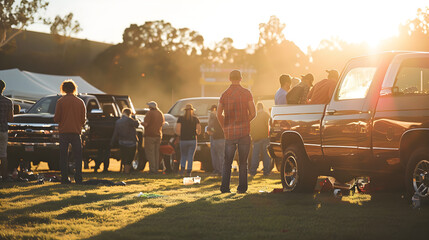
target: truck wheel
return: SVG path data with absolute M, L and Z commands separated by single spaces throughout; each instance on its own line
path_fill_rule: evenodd
M 142 147 L 141 150 L 140 148 L 134 158 L 134 159 L 131 164 L 132 165 L 132 169 L 136 171 L 142 171 L 145 167 L 147 161 L 144 150 Z
M 283 160 L 281 166 L 280 171 L 281 175 L 281 179 L 284 190 L 290 192 L 309 192 L 313 191 L 316 183 L 317 175 L 312 168 L 307 157 L 302 149 L 295 145 L 293 145 L 286 148 Z
M 416 193 L 421 197 L 427 199 L 429 198 L 429 151 L 426 147 L 421 147 L 416 150 L 412 153 L 407 165 L 406 171 L 405 182 L 407 191 L 410 195 Z

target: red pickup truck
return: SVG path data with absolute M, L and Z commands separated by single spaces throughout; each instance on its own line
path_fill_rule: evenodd
M 415 192 L 424 198 L 429 198 L 429 53 L 417 52 L 387 52 L 374 55 L 354 58 L 348 62 L 342 72 L 334 94 L 328 104 L 286 105 L 279 105 L 272 108 L 272 120 L 269 151 L 271 156 L 279 163 L 282 183 L 285 191 L 303 191 L 313 189 L 318 175 L 332 176 L 343 183 L 358 177 L 369 176 L 372 182 L 385 181 L 398 186 L 402 185 L 411 193 Z

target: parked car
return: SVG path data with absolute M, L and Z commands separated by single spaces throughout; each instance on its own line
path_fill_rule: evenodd
M 58 124 L 54 123 L 53 119 L 57 100 L 62 96 L 60 95 L 53 95 L 42 98 L 38 101 L 25 113 L 14 116 L 14 121 L 9 123 L 8 140 L 8 158 L 10 168 L 15 168 L 22 163 L 26 168 L 31 161 L 36 165 L 42 161 L 47 162 L 50 169 L 55 170 L 59 170 L 59 141 Z M 128 96 L 118 95 L 96 94 L 82 94 L 77 96 L 84 101 L 87 111 L 87 121 L 82 132 L 82 136 L 83 154 L 85 165 L 99 157 L 99 151 L 104 148 L 110 148 L 110 140 L 113 134 L 114 124 L 119 117 L 123 108 L 128 107 L 134 110 L 131 100 Z M 143 136 L 144 132 L 142 126 L 139 126 L 137 130 L 139 139 L 137 156 L 133 163 L 134 169 L 142 169 L 146 161 L 144 153 Z M 119 148 L 116 146 L 110 149 L 111 157 L 119 160 Z
M 272 108 L 272 122 L 270 134 L 270 145 L 269 149 L 271 156 L 281 162 L 281 180 L 285 191 L 302 191 L 314 189 L 316 178 L 320 175 L 332 176 L 343 183 L 361 176 L 367 176 L 376 184 L 383 181 L 395 186 L 405 186 L 409 193 L 416 193 L 424 198 L 429 198 L 429 53 L 413 52 L 388 52 L 369 56 L 358 57 L 350 60 L 343 70 L 333 96 L 328 104 L 296 105 L 279 105 Z
M 175 138 L 175 128 L 178 117 L 184 114 L 183 110 L 188 103 L 192 104 L 195 109 L 195 115 L 199 118 L 202 128 L 201 134 L 197 136 L 197 148 L 194 160 L 201 162 L 201 168 L 206 171 L 209 172 L 213 171 L 211 160 L 210 147 L 210 139 L 208 135 L 204 130 L 208 123 L 209 109 L 212 105 L 217 105 L 219 101 L 219 97 L 198 97 L 194 98 L 187 98 L 178 100 L 170 109 L 165 115 L 164 113 L 166 124 L 162 127 L 163 137 L 162 141 L 164 145 L 175 141 L 170 139 Z M 178 161 L 180 161 L 180 150 L 176 143 L 175 148 L 175 154 L 167 156 L 168 160 L 164 159 L 167 170 L 169 169 L 178 170 Z M 171 164 L 167 164 L 168 161 Z

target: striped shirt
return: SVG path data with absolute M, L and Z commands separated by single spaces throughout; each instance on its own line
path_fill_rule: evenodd
M 219 101 L 222 105 L 224 109 L 224 131 L 225 139 L 238 139 L 245 136 L 249 136 L 250 132 L 249 105 L 248 103 L 253 100 L 252 94 L 248 89 L 244 88 L 240 85 L 233 84 L 223 93 Z
M 0 95 L 0 132 L 7 132 L 8 130 L 8 118 L 13 111 L 13 106 L 12 102 L 9 98 L 5 97 L 2 95 Z

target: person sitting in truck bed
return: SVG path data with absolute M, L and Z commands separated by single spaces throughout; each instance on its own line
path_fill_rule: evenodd
M 286 96 L 291 86 L 291 76 L 286 74 L 284 74 L 280 76 L 279 81 L 281 86 L 280 87 L 276 93 L 275 96 L 275 105 L 287 104 L 286 103 Z
M 306 104 L 307 102 L 307 96 L 313 83 L 314 79 L 313 75 L 310 73 L 307 74 L 302 76 L 301 83 L 292 88 L 286 96 L 287 102 L 287 104 Z
M 326 104 L 330 101 L 339 79 L 339 74 L 337 70 L 326 70 L 327 74 L 328 72 L 328 77 L 314 85 L 314 86 L 310 91 L 307 98 L 308 98 L 307 103 L 312 104 Z

